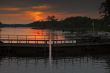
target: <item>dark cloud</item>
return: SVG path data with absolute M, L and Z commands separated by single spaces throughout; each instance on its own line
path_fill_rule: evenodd
M 48 4 L 52 6 L 61 8 L 62 9 L 72 9 L 70 8 L 75 9 L 82 9 L 80 8 L 89 9 L 93 9 L 97 7 L 98 5 L 99 7 L 99 4 L 104 0 L 0 0 L 0 7 L 28 7 L 35 6 L 39 5 Z
M 34 6 L 43 5 L 47 4 L 45 5 L 50 5 L 52 8 L 48 11 L 61 11 L 76 12 L 81 12 L 82 11 L 83 12 L 88 11 L 86 12 L 90 11 L 94 11 L 98 10 L 98 9 L 100 5 L 100 3 L 104 0 L 0 0 L 0 7 L 21 7 L 25 9 L 23 10 L 29 10 L 30 8 L 30 7 Z
M 0 0 L 0 7 L 28 7 L 42 4 L 46 1 L 43 2 L 43 0 Z

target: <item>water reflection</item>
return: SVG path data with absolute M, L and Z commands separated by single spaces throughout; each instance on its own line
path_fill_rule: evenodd
M 48 35 L 50 31 L 51 30 L 42 29 L 38 29 L 24 28 L 1 28 L 1 36 L 3 39 L 4 35 L 33 35 L 33 36 L 27 36 L 27 40 L 28 39 L 35 40 L 35 39 L 40 40 L 47 40 L 49 37 L 49 35 Z M 51 35 L 55 36 L 51 39 L 56 40 L 64 40 L 65 39 L 64 34 L 60 31 L 54 31 L 52 32 L 53 34 Z M 25 40 L 26 36 L 17 36 L 21 39 L 23 39 L 24 38 Z M 16 38 L 16 36 L 11 36 L 10 39 L 12 38 Z M 35 37 L 36 34 L 38 36 Z
M 38 73 L 36 72 L 41 73 L 51 73 L 49 72 L 54 73 L 109 73 L 110 71 L 110 56 L 81 56 L 83 57 L 79 56 L 75 56 L 77 57 L 64 57 L 54 58 L 52 59 L 51 72 L 50 69 L 49 62 L 48 58 L 32 57 L 24 58 L 10 57 L 12 58 L 7 57 L 3 58 L 5 57 L 0 57 L 0 73 Z

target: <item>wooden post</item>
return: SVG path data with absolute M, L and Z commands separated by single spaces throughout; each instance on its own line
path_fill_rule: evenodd
M 52 37 L 51 39 L 52 35 L 51 37 L 51 30 L 49 33 L 49 60 L 51 63 L 52 57 Z
M 17 38 L 17 44 L 18 42 L 18 35 L 16 36 Z
M 9 36 L 8 34 L 8 43 L 10 43 Z
M 27 40 L 27 34 L 26 37 L 26 45 L 28 43 Z
M 35 36 L 35 45 L 36 43 L 36 34 Z

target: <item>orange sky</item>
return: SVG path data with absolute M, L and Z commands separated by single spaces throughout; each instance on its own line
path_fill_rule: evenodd
M 16 14 L 0 14 L 0 18 L 1 16 L 3 18 L 2 22 L 5 23 L 5 22 L 12 23 L 16 23 L 14 24 L 21 23 L 19 22 L 24 23 L 29 23 L 34 21 L 38 21 L 47 20 L 45 19 L 49 16 L 53 16 L 53 15 L 57 17 L 55 18 L 62 19 L 65 17 L 74 16 L 80 16 L 84 14 L 82 13 L 83 14 L 79 13 L 75 13 L 71 14 L 73 13 L 58 12 L 50 12 L 36 11 L 24 11 L 24 12 Z M 13 18 L 14 18 L 14 19 L 13 20 Z M 23 22 L 21 22 L 21 21 L 22 21 Z
M 79 13 L 75 13 L 71 14 L 56 12 L 55 13 L 53 12 L 48 12 L 34 11 L 35 12 L 31 11 L 26 11 L 25 14 L 27 17 L 30 17 L 28 18 L 34 21 L 39 21 L 46 20 L 47 16 L 53 16 L 53 15 L 57 17 L 55 18 L 62 19 L 63 19 L 64 15 L 66 16 L 64 17 L 73 16 L 80 16 L 84 14 L 82 13 L 83 14 Z
M 13 23 L 15 24 L 22 23 L 20 24 L 25 23 L 23 24 L 27 23 L 30 23 L 34 21 L 38 21 L 47 20 L 45 19 L 49 16 L 56 16 L 56 18 L 60 19 L 58 20 L 63 19 L 70 16 L 86 16 L 86 14 L 84 13 L 72 13 L 58 12 L 50 12 L 36 11 L 24 11 L 24 12 L 16 14 L 0 14 L 0 16 L 2 19 L 0 19 L 1 20 L 2 20 L 3 23 L 7 23 L 12 24 L 10 23 L 14 24 Z
M 2 23 L 11 24 L 25 24 L 30 23 L 34 21 L 38 21 L 47 20 L 45 19 L 49 16 L 56 16 L 56 18 L 61 19 L 63 19 L 67 17 L 74 16 L 74 17 L 77 16 L 85 16 L 93 18 L 99 18 L 100 16 L 98 12 L 98 7 L 99 9 L 100 3 L 104 0 L 82 0 L 84 1 L 80 0 L 11 0 L 13 1 L 5 0 L 0 0 L 0 20 Z

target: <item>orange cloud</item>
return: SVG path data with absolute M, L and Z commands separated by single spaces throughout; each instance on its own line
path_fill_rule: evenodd
M 29 11 L 25 11 L 25 14 L 33 20 L 35 21 L 44 20 L 44 16 L 43 18 L 44 12 L 36 11 L 37 12 Z
M 32 9 L 35 9 L 42 10 L 51 8 L 47 5 L 44 5 L 40 6 L 33 6 Z
M 8 11 L 12 11 L 21 10 L 21 8 L 0 8 L 0 10 Z
M 19 17 L 23 15 L 24 14 L 0 14 L 0 17 L 18 17 L 19 15 Z
M 26 17 L 25 14 L 21 13 L 17 13 L 19 14 L 0 14 L 0 20 L 2 23 L 9 24 L 22 24 L 23 22 L 23 24 L 32 22 L 32 20 Z

